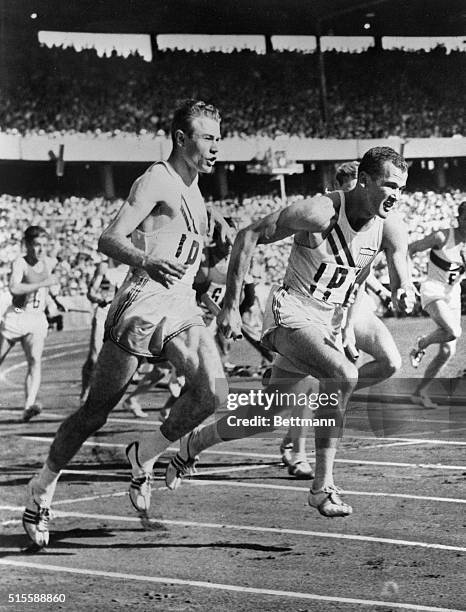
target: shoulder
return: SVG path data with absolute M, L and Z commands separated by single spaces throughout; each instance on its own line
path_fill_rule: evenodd
M 16 257 L 13 261 L 11 265 L 13 270 L 23 270 L 26 268 L 27 264 L 23 255 Z
M 340 203 L 339 194 L 336 192 L 324 195 L 319 195 L 301 200 L 296 202 L 286 209 L 288 216 L 301 219 L 309 224 L 315 232 L 327 230 L 338 214 Z
M 382 244 L 386 247 L 388 246 L 398 248 L 407 248 L 408 238 L 408 228 L 400 215 L 395 212 L 391 212 L 387 218 L 383 220 Z
M 58 261 L 55 257 L 46 257 L 45 260 L 45 264 L 48 271 L 52 271 L 57 265 Z
M 131 188 L 128 200 L 132 203 L 141 198 L 160 199 L 159 195 L 163 195 L 165 191 L 169 191 L 173 189 L 174 181 L 164 164 L 156 163 L 151 166 L 140 176 L 135 180 Z

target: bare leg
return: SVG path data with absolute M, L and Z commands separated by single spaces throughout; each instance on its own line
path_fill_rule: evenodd
M 51 471 L 58 472 L 63 469 L 80 448 L 85 440 L 104 425 L 111 410 L 118 404 L 138 366 L 139 358 L 121 349 L 111 341 L 107 341 L 102 348 L 98 359 L 95 373 L 87 401 L 83 406 L 64 421 L 58 430 L 49 452 L 47 463 Z
M 82 368 L 82 381 L 80 399 L 82 405 L 86 401 L 89 393 L 92 378 L 97 362 L 98 356 L 103 344 L 104 328 L 105 316 L 97 310 L 93 318 L 92 322 L 88 356 Z
M 45 337 L 36 336 L 31 333 L 21 339 L 21 343 L 27 359 L 28 368 L 25 380 L 25 410 L 35 404 L 41 381 L 41 361 L 45 339 Z
M 427 367 L 425 371 L 424 375 L 414 391 L 414 395 L 423 395 L 423 391 L 429 386 L 432 381 L 441 371 L 451 358 L 455 355 L 457 342 L 456 340 L 449 342 L 440 344 L 438 352 Z
M 182 393 L 173 403 L 169 415 L 160 428 L 153 440 L 143 440 L 139 445 L 139 460 L 145 472 L 150 472 L 155 462 L 160 455 L 173 441 L 177 440 L 192 430 L 212 414 L 221 402 L 226 388 L 226 383 L 220 358 L 212 334 L 203 326 L 194 326 L 183 332 L 170 341 L 165 348 L 165 355 L 175 368 L 178 373 L 184 375 L 186 380 L 186 392 Z

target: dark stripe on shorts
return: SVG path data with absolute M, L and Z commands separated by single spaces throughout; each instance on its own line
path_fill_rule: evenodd
M 347 242 L 343 233 L 343 232 L 338 224 L 339 223 L 336 223 L 333 228 L 336 232 L 338 236 L 347 258 L 349 266 L 355 268 L 356 267 L 350 250 Z
M 182 327 L 175 331 L 170 334 L 164 338 L 162 344 L 162 348 L 171 340 L 184 331 L 185 331 L 190 328 L 196 326 L 200 326 L 205 327 L 205 323 L 200 316 L 200 320 L 198 321 L 193 320 L 183 325 Z
M 198 234 L 199 233 L 197 230 L 195 223 L 194 218 L 191 212 L 187 202 L 183 196 L 182 197 L 182 207 L 185 207 L 192 223 L 192 225 L 194 229 L 194 233 Z
M 283 294 L 287 294 L 284 288 L 280 288 L 275 294 L 272 301 L 272 311 L 274 319 L 276 325 L 282 325 L 282 321 L 280 313 L 280 309 L 281 305 L 280 296 L 283 297 Z
M 346 266 L 345 265 L 340 255 L 338 248 L 334 239 L 331 233 L 330 233 L 327 238 L 337 263 L 338 264 L 342 266 Z
M 128 294 L 125 300 L 117 309 L 114 315 L 113 320 L 113 326 L 115 326 L 121 317 L 125 310 L 127 310 L 132 303 L 133 303 L 148 281 L 148 280 L 145 276 L 139 280 L 135 286 Z

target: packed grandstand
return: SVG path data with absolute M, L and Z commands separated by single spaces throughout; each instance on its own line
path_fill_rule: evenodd
M 400 50 L 371 50 L 356 54 L 325 52 L 329 120 L 323 123 L 319 108 L 320 83 L 317 56 L 295 52 L 275 52 L 262 55 L 251 51 L 199 53 L 182 51 L 160 51 L 150 65 L 137 55 L 124 59 L 116 55 L 102 61 L 93 49 L 77 53 L 73 50 L 41 47 L 35 53 L 30 79 L 0 100 L 0 130 L 24 134 L 41 132 L 140 133 L 169 129 L 174 100 L 192 97 L 210 101 L 222 110 L 222 128 L 224 136 L 275 136 L 282 133 L 311 138 L 329 138 L 446 137 L 464 134 L 466 126 L 464 64 L 463 53 L 456 51 L 448 54 L 440 46 L 435 51 L 410 53 Z

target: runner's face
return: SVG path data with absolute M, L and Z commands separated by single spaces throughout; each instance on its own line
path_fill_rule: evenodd
M 198 172 L 205 173 L 212 173 L 217 157 L 220 139 L 220 126 L 218 122 L 208 117 L 200 117 L 192 120 L 192 135 L 186 135 L 185 146 L 185 152 L 187 163 Z
M 466 230 L 466 206 L 463 206 L 463 207 L 460 214 L 458 214 L 458 225 L 461 230 Z
M 391 162 L 385 162 L 380 176 L 373 179 L 369 176 L 367 180 L 368 193 L 374 214 L 382 218 L 386 218 L 388 214 L 400 197 L 402 191 L 406 184 L 407 176 L 407 172 L 397 167 Z
M 38 260 L 42 259 L 46 253 L 46 249 L 48 241 L 46 236 L 41 236 L 33 239 L 30 243 L 26 243 L 27 255 L 33 259 Z

